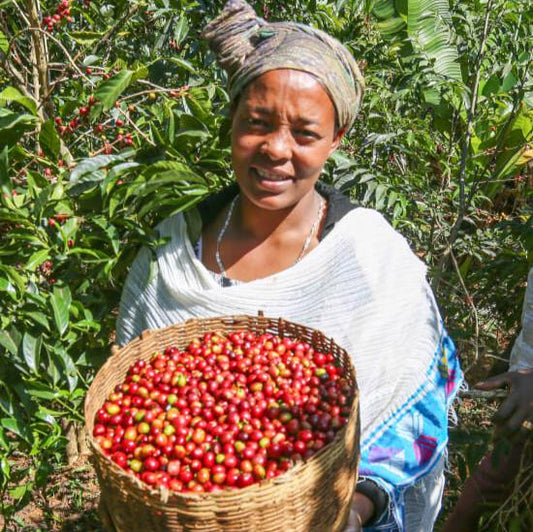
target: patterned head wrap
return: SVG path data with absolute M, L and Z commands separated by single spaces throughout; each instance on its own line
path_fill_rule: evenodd
M 328 93 L 335 107 L 339 126 L 348 129 L 352 124 L 357 114 L 364 89 L 364 80 L 354 58 L 344 45 L 326 33 L 308 26 L 296 23 L 269 23 L 257 16 L 251 6 L 243 0 L 229 0 L 220 15 L 207 26 L 203 34 L 221 65 L 228 72 L 230 97 L 233 102 L 246 85 L 259 76 L 269 71 L 279 69 L 292 69 L 306 72 L 314 76 L 322 85 Z

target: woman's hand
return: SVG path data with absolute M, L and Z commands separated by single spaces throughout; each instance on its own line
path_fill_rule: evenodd
M 520 432 L 521 436 L 529 437 L 533 435 L 533 369 L 504 373 L 488 379 L 475 385 L 475 387 L 485 390 L 490 390 L 503 387 L 507 385 L 511 387 L 508 396 L 503 402 L 498 411 L 494 416 L 494 420 L 502 434 L 510 437 L 515 436 Z
M 370 498 L 360 493 L 356 492 L 353 498 L 348 523 L 344 532 L 361 532 L 364 523 L 366 523 L 371 517 L 374 511 L 374 504 Z

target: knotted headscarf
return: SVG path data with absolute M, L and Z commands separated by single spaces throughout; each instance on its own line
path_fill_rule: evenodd
M 328 93 L 335 107 L 339 127 L 348 129 L 352 124 L 357 114 L 364 89 L 364 80 L 354 58 L 344 45 L 324 32 L 306 25 L 295 23 L 269 23 L 256 15 L 251 6 L 243 0 L 229 0 L 225 6 L 221 14 L 207 26 L 203 34 L 221 65 L 228 72 L 230 97 L 233 102 L 247 84 L 259 76 L 269 71 L 279 69 L 292 69 L 307 72 L 317 79 Z

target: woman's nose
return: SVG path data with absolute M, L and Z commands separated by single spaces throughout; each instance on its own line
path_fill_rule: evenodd
M 292 146 L 293 140 L 290 132 L 284 128 L 280 128 L 272 131 L 268 134 L 262 146 L 262 152 L 273 160 L 286 159 L 290 158 L 292 153 Z

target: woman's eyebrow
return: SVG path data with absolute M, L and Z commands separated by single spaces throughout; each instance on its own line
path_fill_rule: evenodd
M 274 110 L 265 107 L 255 106 L 247 106 L 247 112 L 262 115 L 270 115 L 274 114 Z M 313 126 L 318 125 L 318 121 L 311 118 L 301 117 L 295 117 L 294 122 L 300 126 Z
M 247 111 L 251 113 L 261 114 L 265 115 L 272 114 L 274 110 L 263 107 L 251 106 L 247 106 Z

